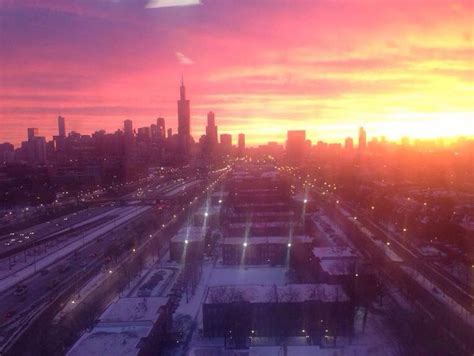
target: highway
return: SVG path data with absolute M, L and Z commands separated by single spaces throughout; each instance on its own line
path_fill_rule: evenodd
M 188 207 L 211 187 L 205 187 L 206 180 L 194 177 L 150 180 L 133 192 L 119 198 L 133 205 L 111 204 L 116 206 L 102 206 L 84 210 L 17 232 L 1 237 L 0 253 L 7 256 L 0 260 L 0 343 L 0 354 L 5 346 L 11 346 L 10 342 L 23 332 L 28 322 L 38 316 L 42 309 L 64 291 L 76 290 L 102 270 L 113 269 L 113 264 L 130 254 L 132 247 L 150 234 L 144 232 L 156 226 L 165 227 L 173 222 L 180 213 L 185 213 L 185 209 L 180 202 L 184 197 L 189 203 Z M 152 206 L 139 204 L 141 199 L 159 199 L 166 196 L 168 203 L 159 203 L 162 210 L 156 211 Z M 52 243 L 56 246 L 56 253 L 63 254 L 56 259 L 37 253 L 36 255 L 31 251 L 52 250 Z M 145 218 L 155 223 L 149 222 L 137 225 L 137 221 Z M 215 179 L 220 175 L 211 172 L 207 180 Z M 112 249 L 120 253 L 111 260 L 110 255 Z M 31 263 L 33 256 L 35 263 Z M 24 272 L 29 268 L 29 273 Z

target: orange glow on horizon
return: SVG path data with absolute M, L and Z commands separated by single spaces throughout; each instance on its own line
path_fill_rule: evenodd
M 347 135 L 356 139 L 359 126 L 365 126 L 369 138 L 383 136 L 394 142 L 402 138 L 454 140 L 458 137 L 474 137 L 474 50 L 472 25 L 473 3 L 468 0 L 449 2 L 439 0 L 386 2 L 381 12 L 380 3 L 372 0 L 356 1 L 288 2 L 284 0 L 261 2 L 207 1 L 198 6 L 163 9 L 147 9 L 137 5 L 116 3 L 68 5 L 49 0 L 43 4 L 33 1 L 20 4 L 10 0 L 0 4 L 0 11 L 9 18 L 0 25 L 2 52 L 0 59 L 0 142 L 9 141 L 17 145 L 26 138 L 26 127 L 38 127 L 41 135 L 51 138 L 56 132 L 56 118 L 59 114 L 67 119 L 67 129 L 89 134 L 100 129 L 112 132 L 122 127 L 123 120 L 132 118 L 135 128 L 151 125 L 159 116 L 166 118 L 166 126 L 176 132 L 177 122 L 176 104 L 180 77 L 183 72 L 191 104 L 192 132 L 196 142 L 205 130 L 207 111 L 215 111 L 219 133 L 232 133 L 235 145 L 238 133 L 244 133 L 249 146 L 275 141 L 284 144 L 287 130 L 305 129 L 311 141 L 342 142 Z

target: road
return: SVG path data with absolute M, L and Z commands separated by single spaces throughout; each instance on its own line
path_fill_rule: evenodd
M 154 214 L 155 225 L 165 227 L 174 221 L 180 212 L 185 213 L 185 209 L 181 202 L 181 198 L 186 198 L 190 207 L 199 195 L 205 194 L 210 187 L 205 180 L 194 177 L 184 177 L 170 180 L 161 180 L 160 183 L 147 181 L 143 188 L 139 188 L 126 198 L 132 198 L 137 195 L 153 199 L 167 195 L 167 203 L 159 205 L 163 210 L 157 211 L 151 207 L 145 207 L 141 205 L 100 207 L 78 212 L 25 230 L 14 234 L 18 237 L 35 236 L 36 244 L 12 241 L 18 246 L 25 246 L 24 251 L 20 252 L 26 256 L 31 249 L 35 249 L 57 239 L 74 241 L 86 239 L 86 243 L 80 243 L 73 249 L 69 249 L 64 256 L 51 263 L 47 268 L 38 263 L 39 266 L 35 272 L 10 288 L 4 289 L 0 296 L 0 345 L 5 344 L 18 332 L 23 332 L 27 321 L 36 316 L 37 312 L 57 295 L 65 290 L 71 289 L 71 284 L 86 277 L 91 278 L 105 268 L 113 268 L 112 263 L 107 255 L 113 247 L 122 255 L 131 253 L 131 246 L 146 237 L 128 228 L 145 214 Z M 210 173 L 207 182 L 216 180 L 221 173 Z M 0 250 L 6 253 L 11 250 L 11 245 L 4 244 Z M 100 233 L 100 238 L 90 238 L 95 233 Z M 4 236 L 5 241 L 10 242 L 11 236 Z M 81 287 L 77 284 L 72 290 Z M 145 230 L 151 226 L 142 226 Z M 103 220 L 104 216 L 112 219 Z M 112 222 L 118 218 L 119 223 Z M 116 259 L 122 258 L 116 255 Z M 131 218 L 127 219 L 128 214 Z

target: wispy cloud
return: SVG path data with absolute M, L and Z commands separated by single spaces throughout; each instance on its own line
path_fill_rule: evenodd
M 194 61 L 180 52 L 176 52 L 176 56 L 177 58 L 179 63 L 183 65 L 190 65 L 194 64 Z
M 198 0 L 150 0 L 146 6 L 146 8 L 161 8 L 172 7 L 185 6 L 200 5 L 202 1 Z

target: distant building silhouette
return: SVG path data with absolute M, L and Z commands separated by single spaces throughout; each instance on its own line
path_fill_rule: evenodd
M 165 139 L 166 137 L 165 119 L 163 117 L 159 117 L 158 119 L 157 117 L 158 136 L 159 139 Z
M 346 150 L 353 150 L 353 141 L 352 137 L 348 137 L 345 139 L 345 143 L 344 146 Z
M 186 97 L 186 90 L 184 85 L 184 81 L 182 78 L 180 89 L 180 98 L 177 103 L 178 109 L 178 135 L 181 152 L 187 156 L 190 152 L 191 141 L 190 126 L 190 101 Z
M 220 137 L 220 142 L 221 152 L 224 154 L 230 154 L 232 150 L 232 135 L 230 134 L 221 134 Z
M 28 141 L 33 141 L 34 137 L 36 137 L 38 134 L 38 128 L 29 128 L 28 127 L 27 132 Z
M 241 133 L 238 136 L 238 150 L 239 154 L 243 154 L 245 150 L 245 134 Z
M 214 150 L 218 143 L 218 128 L 215 123 L 215 116 L 214 112 L 210 111 L 207 116 L 207 119 L 206 134 L 209 146 L 211 150 Z
M 306 134 L 305 130 L 291 130 L 287 132 L 286 150 L 287 158 L 290 162 L 294 163 L 301 162 L 304 157 L 305 153 L 306 143 Z
M 361 127 L 359 129 L 359 147 L 358 145 L 359 150 L 365 150 L 367 146 L 367 140 L 365 128 Z
M 65 118 L 61 116 L 58 116 L 58 136 L 61 137 L 65 137 L 66 135 Z
M 133 121 L 128 119 L 124 121 L 124 132 L 125 136 L 132 137 L 133 137 Z

